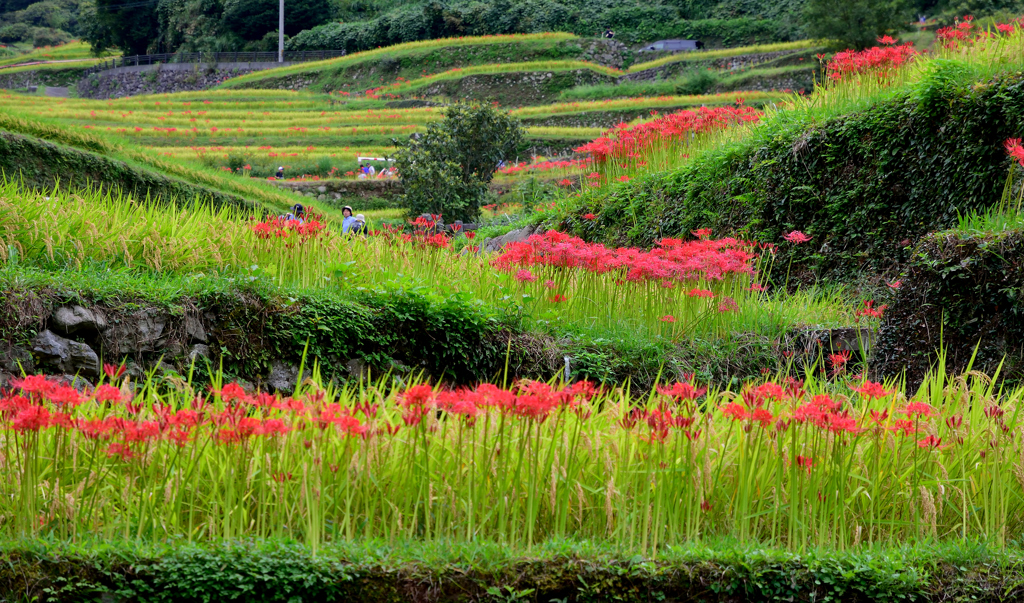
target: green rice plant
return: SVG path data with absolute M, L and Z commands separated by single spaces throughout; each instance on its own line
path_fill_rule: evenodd
M 357 64 L 361 62 L 387 56 L 400 56 L 420 51 L 451 47 L 497 44 L 503 44 L 511 42 L 521 42 L 525 43 L 542 41 L 555 43 L 576 38 L 574 34 L 555 32 L 546 33 L 476 36 L 424 40 L 405 43 L 383 48 L 360 52 L 338 58 L 263 71 L 232 78 L 221 84 L 221 88 L 231 88 L 252 83 L 261 80 L 308 72 L 317 72 L 327 69 L 336 69 Z
M 54 47 L 35 48 L 28 52 L 0 59 L 0 66 L 18 64 L 27 62 L 67 60 L 92 59 L 96 57 L 92 52 L 90 44 L 85 42 L 74 41 L 69 43 Z M 100 54 L 108 58 L 116 53 L 107 51 Z
M 897 386 L 812 371 L 799 381 L 777 377 L 722 390 L 685 382 L 664 384 L 647 393 L 595 388 L 591 383 L 529 382 L 452 391 L 416 381 L 399 384 L 385 378 L 343 386 L 322 383 L 317 364 L 291 397 L 249 394 L 216 373 L 211 384 L 182 380 L 170 388 L 150 377 L 135 382 L 110 365 L 99 388 L 83 393 L 35 374 L 14 382 L 14 395 L 4 395 L 0 435 L 9 475 L 0 485 L 1 532 L 8 537 L 133 539 L 140 541 L 269 538 L 297 539 L 316 551 L 326 544 L 368 539 L 391 542 L 496 542 L 531 549 L 542 541 L 569 537 L 609 542 L 617 551 L 652 554 L 676 545 L 729 538 L 741 544 L 781 547 L 799 552 L 881 545 L 980 542 L 1002 549 L 1024 526 L 1024 498 L 1016 467 L 1023 449 L 1020 409 L 1024 390 L 999 388 L 994 378 L 975 373 L 949 380 L 936 372 L 915 392 L 902 393 Z

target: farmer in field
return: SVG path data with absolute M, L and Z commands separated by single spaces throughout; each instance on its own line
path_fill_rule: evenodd
M 356 222 L 356 219 L 353 215 L 353 211 L 351 206 L 344 206 L 342 211 L 343 215 L 343 219 L 342 226 L 343 233 L 348 233 L 352 229 Z
M 275 178 L 280 179 L 282 179 L 284 174 L 283 170 L 284 170 L 283 166 L 279 167 L 276 173 Z

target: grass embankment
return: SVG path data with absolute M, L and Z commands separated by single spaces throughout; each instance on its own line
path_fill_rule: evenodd
M 85 42 L 72 42 L 61 46 L 36 48 L 24 53 L 17 54 L 0 59 L 0 66 L 12 65 L 29 62 L 38 62 L 68 60 L 91 59 L 98 58 L 92 53 L 90 44 Z M 109 59 L 114 53 L 109 51 L 100 55 Z
M 2 113 L 0 117 L 0 129 L 15 135 L 6 137 L 9 150 L 3 154 L 5 172 L 9 178 L 21 177 L 34 186 L 44 187 L 59 183 L 83 186 L 89 183 L 108 189 L 118 189 L 138 197 L 158 196 L 164 199 L 190 200 L 203 197 L 238 204 L 260 203 L 273 211 L 285 209 L 293 203 L 292 198 L 269 184 L 219 173 L 212 169 L 168 158 L 160 159 L 150 152 L 95 133 L 77 132 L 59 124 L 23 118 L 12 113 Z
M 423 75 L 424 71 L 435 72 L 458 66 L 498 60 L 521 61 L 525 58 L 563 58 L 568 51 L 554 50 L 564 42 L 576 39 L 576 35 L 561 33 L 544 33 L 450 38 L 412 42 L 350 54 L 336 59 L 306 63 L 248 74 L 227 80 L 220 88 L 274 88 L 297 77 L 317 82 L 314 88 L 319 91 L 348 90 L 356 92 L 390 83 L 401 76 L 406 79 Z M 387 81 L 381 80 L 381 66 L 386 70 Z M 365 72 L 371 67 L 378 67 L 372 76 Z M 361 89 L 357 84 L 368 84 Z
M 1021 550 L 998 550 L 980 545 L 929 545 L 843 551 L 829 549 L 797 554 L 724 542 L 706 546 L 687 546 L 647 557 L 624 555 L 614 547 L 568 541 L 546 543 L 529 551 L 487 543 L 472 545 L 372 542 L 326 547 L 318 555 L 292 543 L 269 541 L 230 543 L 148 545 L 131 542 L 111 541 L 70 544 L 47 541 L 8 541 L 1 548 L 9 563 L 0 575 L 0 595 L 18 601 L 51 596 L 58 602 L 98 598 L 109 592 L 141 601 L 257 600 L 286 603 L 295 599 L 337 601 L 452 603 L 469 599 L 484 601 L 618 601 L 640 603 L 655 599 L 724 603 L 728 601 L 767 601 L 779 596 L 806 601 L 854 599 L 874 603 L 909 600 L 927 603 L 942 601 L 1011 600 L 1021 596 Z
M 628 68 L 627 73 L 635 73 L 676 63 L 697 63 L 747 55 L 764 54 L 788 51 L 795 51 L 818 47 L 823 45 L 822 41 L 816 40 L 802 40 L 790 42 L 765 44 L 691 52 L 684 52 L 673 54 L 649 61 L 635 63 Z

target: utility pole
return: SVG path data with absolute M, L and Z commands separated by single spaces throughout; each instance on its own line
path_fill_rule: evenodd
M 283 62 L 284 44 L 284 0 L 279 0 L 279 15 L 278 58 L 278 62 Z

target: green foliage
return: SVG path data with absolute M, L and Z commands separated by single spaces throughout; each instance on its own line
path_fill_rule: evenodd
M 940 361 L 946 370 L 959 372 L 972 368 L 993 373 L 1000 367 L 1000 377 L 1018 381 L 1024 378 L 1024 273 L 1024 230 L 1018 224 L 1017 229 L 998 232 L 965 232 L 960 230 L 942 231 L 928 236 L 918 244 L 906 268 L 894 300 L 886 311 L 880 330 L 876 356 L 883 360 L 877 368 L 881 374 L 897 374 L 906 369 L 909 383 L 920 383 L 928 369 Z
M 758 547 L 744 547 L 728 541 L 663 551 L 657 555 L 628 557 L 616 551 L 615 543 L 545 542 L 528 551 L 492 543 L 351 542 L 328 547 L 316 554 L 296 544 L 272 541 L 191 544 L 171 543 L 155 547 L 117 541 L 74 544 L 46 541 L 7 542 L 2 549 L 7 562 L 0 572 L 0 595 L 18 600 L 83 601 L 120 597 L 138 601 L 377 601 L 429 600 L 447 603 L 463 600 L 490 601 L 522 600 L 638 603 L 663 600 L 736 601 L 860 601 L 864 602 L 1009 600 L 1020 595 L 1021 567 L 1018 548 L 999 551 L 980 545 L 896 547 L 845 551 L 815 550 L 797 554 Z
M 95 13 L 90 15 L 82 37 L 91 44 L 95 53 L 111 47 L 119 48 L 126 55 L 138 55 L 147 54 L 155 40 L 159 39 L 159 21 L 155 5 L 136 6 L 127 5 L 121 0 L 95 0 Z
M 835 40 L 843 45 L 859 49 L 875 45 L 878 37 L 887 34 L 894 34 L 906 30 L 910 15 L 910 7 L 907 0 L 807 0 L 804 15 L 807 33 L 814 38 Z
M 20 42 L 24 40 L 29 36 L 30 26 L 24 23 L 17 23 L 0 27 L 0 43 L 10 44 Z
M 240 35 L 243 39 L 253 41 L 262 39 L 266 34 L 277 31 L 279 20 L 279 3 L 275 0 L 224 0 L 223 21 L 228 30 Z M 321 24 L 329 18 L 330 12 L 328 0 L 291 0 L 286 4 L 285 15 L 285 35 L 293 36 L 304 29 Z
M 491 107 L 456 104 L 445 109 L 443 121 L 429 124 L 424 135 L 402 142 L 396 142 L 395 164 L 399 171 L 405 193 L 402 200 L 412 216 L 427 213 L 443 215 L 446 220 L 472 220 L 477 216 L 481 200 L 499 162 L 510 159 L 523 142 L 524 134 L 519 120 Z

